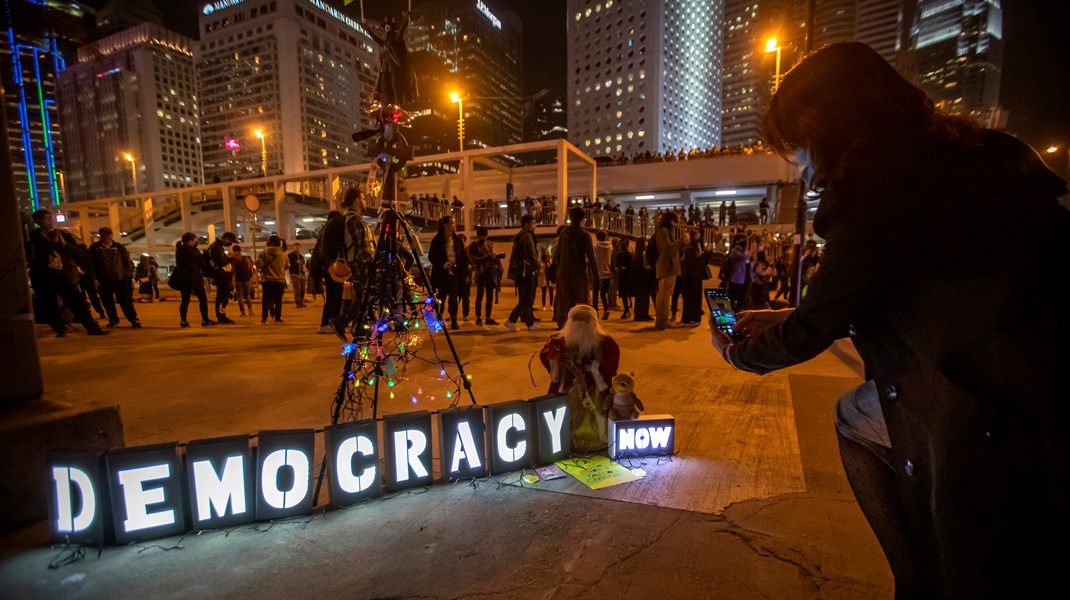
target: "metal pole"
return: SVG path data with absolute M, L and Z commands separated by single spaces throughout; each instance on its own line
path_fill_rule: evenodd
M 802 298 L 802 258 L 805 238 L 807 205 L 805 183 L 800 180 L 800 187 L 796 205 L 795 235 L 794 282 L 791 301 L 793 306 L 798 306 Z M 807 0 L 806 7 L 806 22 L 805 53 L 809 54 L 813 47 L 815 0 Z

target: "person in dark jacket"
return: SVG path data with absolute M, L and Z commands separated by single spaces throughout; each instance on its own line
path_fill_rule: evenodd
M 457 317 L 458 292 L 469 268 L 465 246 L 460 236 L 456 234 L 455 222 L 453 216 L 444 216 L 439 221 L 438 231 L 430 243 L 428 258 L 432 268 L 431 282 L 435 289 L 435 296 L 448 310 L 452 330 L 459 329 Z M 447 311 L 440 308 L 442 314 Z
M 221 324 L 232 324 L 236 322 L 227 317 L 225 311 L 234 288 L 233 277 L 233 270 L 227 250 L 237 241 L 237 236 L 232 232 L 228 231 L 211 243 L 208 249 L 210 258 L 209 264 L 205 265 L 205 274 L 211 277 L 216 290 L 215 307 L 216 321 Z
M 71 311 L 75 320 L 83 325 L 89 335 L 102 335 L 109 332 L 101 329 L 90 313 L 83 293 L 76 285 L 79 259 L 81 260 L 81 247 L 73 235 L 55 226 L 54 216 L 49 210 L 42 209 L 33 213 L 32 217 L 37 227 L 29 233 L 29 274 L 34 293 L 44 317 L 50 324 L 57 337 L 65 336 L 67 327 L 58 303 L 62 299 L 63 307 Z
M 558 329 L 564 327 L 570 309 L 577 304 L 589 304 L 590 298 L 591 282 L 599 280 L 592 238 L 582 227 L 585 217 L 584 208 L 577 206 L 569 210 L 569 224 L 560 228 L 552 262 L 557 265 L 557 295 L 555 307 L 555 313 Z
M 630 249 L 629 239 L 621 238 L 619 250 L 614 260 L 618 279 L 618 294 L 621 298 L 623 309 L 621 320 L 631 319 L 631 301 L 634 294 L 634 283 L 633 268 L 634 256 Z
M 520 218 L 521 230 L 515 235 L 509 262 L 509 275 L 514 281 L 517 287 L 518 301 L 504 324 L 507 329 L 515 332 L 517 322 L 522 320 L 529 330 L 537 330 L 533 309 L 536 293 L 537 279 L 540 262 L 535 241 L 534 233 L 536 226 L 535 215 L 525 214 Z
M 637 241 L 632 266 L 632 290 L 634 297 L 634 314 L 633 321 L 642 322 L 652 321 L 653 317 L 649 313 L 653 291 L 656 289 L 656 277 L 654 268 L 646 260 L 646 247 L 650 240 L 640 237 Z
M 482 326 L 484 312 L 486 325 L 498 325 L 497 321 L 491 317 L 497 283 L 494 276 L 494 266 L 496 258 L 492 244 L 487 241 L 489 231 L 484 226 L 476 226 L 476 239 L 468 247 L 468 257 L 470 261 L 476 287 L 475 314 L 475 326 Z
M 120 322 L 116 308 L 116 302 L 133 328 L 140 328 L 141 324 L 133 303 L 132 292 L 133 266 L 128 250 L 114 239 L 113 231 L 108 227 L 100 227 L 99 232 L 99 239 L 88 248 L 94 274 L 98 282 L 102 303 L 108 317 L 107 327 L 113 327 Z
M 1062 586 L 1064 555 L 1060 550 L 1070 533 L 1070 410 L 1063 376 L 1070 361 L 1070 322 L 1063 307 L 1035 282 L 1070 279 L 1070 214 L 1056 199 L 1067 191 L 1066 182 L 1048 170 L 1035 152 L 1016 139 L 937 112 L 931 99 L 904 79 L 870 47 L 852 42 L 829 45 L 801 61 L 784 77 L 764 119 L 764 134 L 771 147 L 785 156 L 794 154 L 804 179 L 822 198 L 812 226 L 827 243 L 806 295 L 794 310 L 741 312 L 735 341 L 711 327 L 714 347 L 736 368 L 762 374 L 809 360 L 841 338 L 850 337 L 864 363 L 867 382 L 839 399 L 835 413 L 841 458 L 851 487 L 891 566 L 898 598 L 1036 598 Z M 1005 226 L 1005 208 L 1011 201 L 1017 217 L 1032 224 L 1028 251 L 1024 251 L 1019 228 Z
M 180 314 L 180 326 L 184 328 L 189 327 L 187 317 L 190 300 L 193 295 L 197 297 L 202 318 L 202 326 L 216 325 L 215 321 L 210 320 L 208 314 L 208 302 L 204 282 L 203 259 L 201 254 L 197 249 L 197 236 L 191 232 L 187 232 L 182 235 L 180 242 L 176 246 L 175 258 L 176 264 L 169 281 L 170 285 L 181 293 Z

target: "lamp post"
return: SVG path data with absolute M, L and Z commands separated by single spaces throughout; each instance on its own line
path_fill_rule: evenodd
M 451 92 L 450 97 L 452 103 L 457 103 L 459 107 L 458 128 L 459 145 L 460 151 L 463 152 L 464 142 L 464 123 L 463 100 L 457 92 Z
M 134 156 L 129 152 L 125 152 L 122 157 L 129 162 L 131 166 L 131 173 L 132 177 L 133 193 L 136 194 L 137 192 L 137 179 L 136 164 Z
M 254 135 L 261 140 L 261 168 L 262 176 L 267 177 L 267 165 L 266 142 L 266 137 L 264 133 L 261 129 L 254 129 Z
M 773 93 L 775 94 L 778 88 L 780 76 L 781 54 L 781 48 L 776 38 L 772 38 L 767 40 L 764 52 L 776 52 L 775 69 L 775 74 L 772 89 Z

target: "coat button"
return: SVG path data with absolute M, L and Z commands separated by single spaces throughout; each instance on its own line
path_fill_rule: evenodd
M 914 477 L 914 463 L 910 460 L 906 460 L 904 468 L 905 473 L 909 477 Z
M 898 396 L 898 391 L 895 386 L 888 386 L 885 393 L 886 397 L 890 400 L 896 400 Z
M 848 332 L 849 336 L 854 337 L 857 335 L 857 330 L 855 326 L 853 325 L 849 325 L 848 328 Z

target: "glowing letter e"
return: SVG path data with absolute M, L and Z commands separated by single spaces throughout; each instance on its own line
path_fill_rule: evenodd
M 161 503 L 166 500 L 164 488 L 160 487 L 145 489 L 144 483 L 170 477 L 170 467 L 167 463 L 144 467 L 118 471 L 118 480 L 122 487 L 127 516 L 123 524 L 125 531 L 128 532 L 175 524 L 175 511 L 170 509 L 154 513 L 147 512 L 148 505 Z
M 57 531 L 61 533 L 73 533 L 85 530 L 93 523 L 96 515 L 96 504 L 94 487 L 91 479 L 85 471 L 76 467 L 52 467 L 53 477 L 56 484 L 57 504 Z M 73 515 L 71 485 L 77 486 L 82 499 L 82 509 L 78 515 Z

